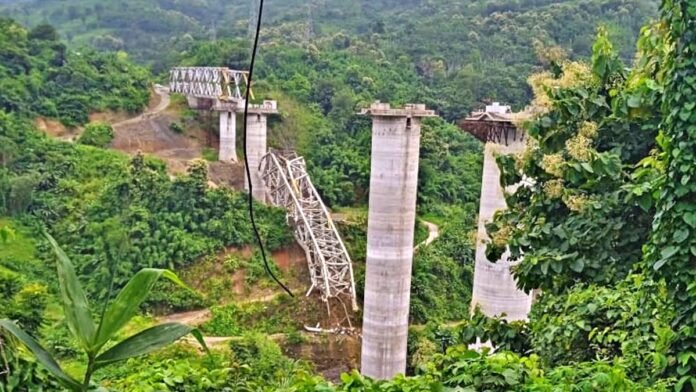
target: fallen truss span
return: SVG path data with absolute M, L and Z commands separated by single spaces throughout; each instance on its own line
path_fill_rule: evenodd
M 310 273 L 311 285 L 307 295 L 316 290 L 320 293 L 323 300 L 328 303 L 329 299 L 336 299 L 343 303 L 343 299 L 350 299 L 353 310 L 357 310 L 355 286 L 351 260 L 328 211 L 311 181 L 306 169 L 304 158 L 297 156 L 293 153 L 283 155 L 271 150 L 261 159 L 260 172 L 265 183 L 269 202 L 286 210 L 288 222 L 293 228 L 296 239 L 306 253 Z

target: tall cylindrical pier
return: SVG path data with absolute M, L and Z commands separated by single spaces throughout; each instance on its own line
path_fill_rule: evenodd
M 236 143 L 236 113 L 232 111 L 222 111 L 218 113 L 220 118 L 219 125 L 220 142 L 219 151 L 219 161 L 230 161 L 237 162 Z
M 460 127 L 481 141 L 485 143 L 483 171 L 476 244 L 475 265 L 471 310 L 478 306 L 486 316 L 498 316 L 505 315 L 506 320 L 526 320 L 533 298 L 517 288 L 516 281 L 510 272 L 515 260 L 509 260 L 509 252 L 505 252 L 499 260 L 488 260 L 486 256 L 486 242 L 489 240 L 485 226 L 493 219 L 495 212 L 507 208 L 504 191 L 500 183 L 500 172 L 496 160 L 496 155 L 518 154 L 525 150 L 525 131 L 515 124 L 523 119 L 530 113 L 512 113 L 510 107 L 495 102 L 486 106 L 485 111 L 476 111 L 458 123 Z
M 251 177 L 252 195 L 257 201 L 266 202 L 266 192 L 265 185 L 260 173 L 259 166 L 262 158 L 267 152 L 267 115 L 260 113 L 249 113 L 247 120 L 247 158 Z M 248 178 L 245 177 L 245 189 L 249 191 L 249 185 Z
M 495 154 L 511 154 L 518 153 L 524 150 L 524 143 L 522 139 L 522 130 L 517 136 L 506 145 L 490 142 L 486 142 L 485 149 L 476 249 L 474 279 L 472 298 L 472 308 L 478 306 L 486 316 L 499 316 L 505 314 L 505 319 L 510 321 L 519 320 L 526 320 L 532 304 L 532 296 L 517 288 L 516 282 L 510 270 L 513 263 L 508 258 L 508 252 L 504 253 L 500 260 L 493 262 L 487 259 L 485 252 L 486 248 L 485 242 L 488 238 L 485 225 L 492 220 L 495 212 L 507 208 L 503 190 L 500 184 L 500 172 L 495 159 Z
M 367 242 L 367 263 L 364 304 L 361 370 L 364 375 L 379 379 L 386 379 L 405 372 L 413 247 L 413 233 L 415 221 L 421 122 L 422 117 L 434 116 L 434 112 L 426 110 L 424 105 L 408 105 L 403 109 L 392 109 L 389 104 L 376 103 L 362 112 L 373 117 L 371 165 Z

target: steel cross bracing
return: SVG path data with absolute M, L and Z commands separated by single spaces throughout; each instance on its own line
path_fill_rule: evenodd
M 293 228 L 296 239 L 307 255 L 311 281 L 312 285 L 307 294 L 308 295 L 315 289 L 319 291 L 325 302 L 332 298 L 350 297 L 352 308 L 357 311 L 354 279 L 351 260 L 328 211 L 311 181 L 306 169 L 304 158 L 293 155 L 283 156 L 271 150 L 261 159 L 260 170 L 267 189 L 267 193 L 272 204 L 286 209 L 288 221 Z
M 175 67 L 170 70 L 170 91 L 176 93 L 199 98 L 203 98 L 227 100 L 243 100 L 242 90 L 247 84 L 247 71 L 241 71 L 233 70 L 223 67 Z

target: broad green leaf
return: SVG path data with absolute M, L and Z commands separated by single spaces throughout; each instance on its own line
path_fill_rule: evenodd
M 34 355 L 39 363 L 43 366 L 61 382 L 64 386 L 73 390 L 80 390 L 81 386 L 79 382 L 65 373 L 51 355 L 42 347 L 29 335 L 20 328 L 13 322 L 5 319 L 4 319 L 0 321 L 0 328 L 7 330 L 26 346 Z
M 669 260 L 666 258 L 662 258 L 653 265 L 653 269 L 656 271 L 657 271 Z
M 631 95 L 628 100 L 627 103 L 630 108 L 636 108 L 640 107 L 642 99 L 640 95 Z
M 590 173 L 594 173 L 594 171 L 592 167 L 589 163 L 585 162 L 583 162 L 582 164 L 581 162 L 581 167 L 585 170 Z
M 97 357 L 95 361 L 95 369 L 103 367 L 109 364 L 149 353 L 160 349 L 176 341 L 185 335 L 194 331 L 193 327 L 178 323 L 166 323 L 149 328 L 122 341 Z M 206 347 L 201 335 L 194 333 L 194 337 Z
M 85 350 L 91 350 L 95 336 L 95 331 L 93 321 L 90 313 L 88 301 L 76 274 L 73 266 L 71 262 L 50 234 L 44 232 L 44 234 L 53 248 L 57 256 L 57 271 L 64 311 L 69 329 Z
M 579 273 L 580 272 L 582 272 L 584 268 L 584 263 L 582 259 L 578 258 L 577 258 L 572 261 L 571 260 L 570 266 L 571 270 L 572 270 Z
M 155 283 L 160 277 L 164 277 L 188 290 L 190 290 L 174 273 L 168 270 L 147 268 L 139 271 L 126 285 L 110 305 L 101 321 L 96 339 L 95 346 L 97 350 L 110 340 L 138 311 L 141 304 L 146 299 Z
M 668 259 L 679 251 L 679 248 L 675 246 L 669 246 L 661 250 L 661 257 L 665 259 Z
M 687 239 L 689 235 L 689 230 L 688 230 L 684 228 L 680 229 L 677 229 L 674 234 L 673 236 L 674 240 L 678 243 L 680 243 Z
M 683 216 L 683 220 L 690 226 L 694 228 L 696 228 L 696 212 L 686 212 Z

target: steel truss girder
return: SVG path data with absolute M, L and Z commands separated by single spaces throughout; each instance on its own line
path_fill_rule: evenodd
M 243 71 L 232 70 L 224 67 L 175 67 L 170 70 L 170 91 L 176 93 L 201 98 L 228 100 L 243 100 L 242 90 L 247 84 L 247 73 Z
M 275 205 L 286 209 L 288 222 L 293 228 L 296 239 L 306 253 L 312 286 L 307 294 L 309 295 L 314 289 L 318 290 L 325 302 L 332 298 L 350 297 L 353 309 L 357 310 L 354 278 L 351 259 L 327 210 L 307 173 L 304 158 L 295 155 L 283 156 L 271 150 L 261 159 L 260 168 L 270 202 Z

